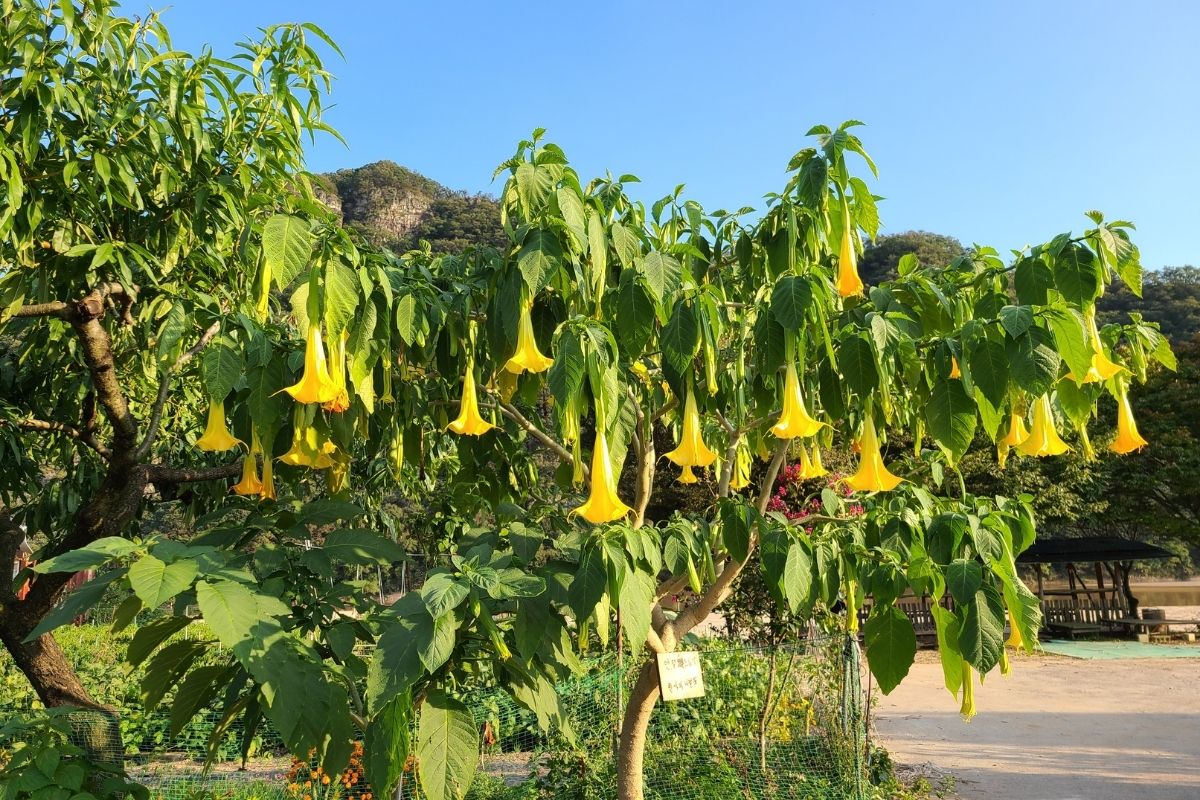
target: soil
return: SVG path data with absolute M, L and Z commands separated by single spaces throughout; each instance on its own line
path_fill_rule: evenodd
M 897 763 L 927 774 L 955 776 L 957 797 L 967 800 L 1195 800 L 1200 797 L 1200 694 L 1200 659 L 1081 660 L 1047 655 L 1015 657 L 1012 675 L 1006 679 L 995 674 L 974 691 L 978 715 L 968 724 L 958 714 L 958 704 L 945 689 L 936 653 L 922 651 L 905 681 L 889 696 L 878 698 L 872 712 L 876 735 Z

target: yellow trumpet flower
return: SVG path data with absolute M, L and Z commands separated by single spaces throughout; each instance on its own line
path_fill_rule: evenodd
M 969 722 L 976 713 L 973 695 L 973 670 L 964 660 L 962 663 L 962 690 L 963 694 L 960 712 L 964 720 Z
M 335 336 L 331 342 L 328 366 L 333 393 L 329 400 L 323 403 L 322 407 L 327 411 L 340 413 L 347 410 L 350 405 L 346 381 L 346 346 L 348 338 L 348 334 L 344 332 L 341 336 Z
M 574 509 L 574 513 L 578 514 L 591 523 L 598 524 L 615 521 L 627 515 L 632 509 L 622 502 L 617 493 L 617 485 L 608 452 L 608 446 L 603 428 L 599 426 L 595 437 L 591 467 L 591 481 L 589 497 L 585 503 Z
M 262 500 L 275 500 L 277 496 L 273 476 L 273 460 L 268 453 L 264 452 L 264 456 L 261 486 L 259 495 Z
M 751 465 L 751 453 L 748 444 L 744 438 L 737 445 L 734 466 L 729 484 L 730 490 L 739 491 L 750 485 Z
M 480 436 L 496 427 L 481 416 L 479 409 L 473 372 L 474 368 L 473 359 L 469 359 L 467 363 L 460 406 L 460 415 L 448 425 L 448 429 L 458 434 Z
M 998 660 L 1001 676 L 1007 678 L 1011 672 L 1011 664 L 1006 650 L 1002 650 Z
M 333 462 L 330 457 L 337 449 L 336 444 L 326 439 L 324 441 L 319 431 L 311 424 L 294 429 L 292 447 L 278 459 L 286 464 L 293 466 L 301 466 L 313 469 L 324 469 L 330 467 Z
M 951 379 L 957 379 L 961 378 L 961 373 L 959 365 L 956 358 L 952 355 L 952 364 L 950 373 L 948 377 Z
M 697 480 L 690 472 L 691 467 L 709 467 L 718 457 L 703 441 L 701 424 L 693 392 L 689 388 L 686 399 L 679 444 L 676 449 L 665 454 L 666 458 L 685 469 L 685 476 L 681 475 L 680 482 L 691 483 Z
M 1105 381 L 1124 371 L 1124 367 L 1110 360 L 1105 352 L 1095 319 L 1095 309 L 1091 308 L 1085 314 L 1085 319 L 1088 337 L 1093 351 L 1089 368 L 1083 379 L 1082 383 L 1092 383 Z M 1073 373 L 1069 376 L 1073 380 L 1077 380 Z
M 842 298 L 863 294 L 864 285 L 859 275 L 857 264 L 857 257 L 853 234 L 853 229 L 848 200 L 842 199 L 843 219 L 842 236 L 839 251 L 839 259 L 837 275 L 837 291 Z
M 545 356 L 539 350 L 533 330 L 531 316 L 531 305 L 523 305 L 521 313 L 518 328 L 516 351 L 505 364 L 505 370 L 518 375 L 526 371 L 537 373 L 547 370 L 553 363 L 553 359 Z
M 1013 411 L 1010 416 L 1010 424 L 1008 433 L 997 444 L 998 463 L 1002 470 L 1005 466 L 1008 454 L 1011 448 L 1017 447 L 1028 438 L 1029 434 L 1025 426 L 1023 416 Z
M 889 491 L 895 489 L 903 479 L 891 473 L 884 464 L 873 419 L 869 413 L 865 420 L 862 434 L 858 441 L 860 457 L 858 469 L 855 474 L 844 480 L 853 490 L 866 492 L 877 491 Z
M 1010 634 L 1004 645 L 1010 646 L 1016 649 L 1020 649 L 1024 647 L 1023 639 L 1019 629 L 1013 617 L 1011 609 L 1007 611 Z
M 303 403 L 326 403 L 333 399 L 336 391 L 328 370 L 319 324 L 314 321 L 309 327 L 306 342 L 304 368 L 300 381 L 284 390 L 297 401 Z
M 206 428 L 202 436 L 195 442 L 195 446 L 201 450 L 213 452 L 220 452 L 229 450 L 244 443 L 231 434 L 226 425 L 224 411 L 224 400 L 216 401 L 210 399 Z
M 801 468 L 799 474 L 800 479 L 813 479 L 828 474 L 827 471 L 820 462 L 819 446 L 814 444 L 812 452 L 815 459 L 810 457 L 808 449 L 801 445 L 800 452 L 800 462 Z
M 698 483 L 699 479 L 692 470 L 691 465 L 684 465 L 681 470 L 681 473 L 677 481 L 684 484 L 693 484 Z
M 261 450 L 257 432 L 252 429 L 252 443 L 248 455 L 243 459 L 242 474 L 240 482 L 232 487 L 232 491 L 240 495 L 260 495 L 264 487 L 258 476 L 258 466 L 257 457 Z
M 828 474 L 828 470 L 823 465 L 821 455 L 820 445 L 814 441 L 812 449 L 812 473 L 810 477 L 814 478 L 824 476 Z
M 1030 456 L 1055 456 L 1068 452 L 1071 448 L 1062 440 L 1057 432 L 1051 407 L 1049 395 L 1045 394 L 1038 399 L 1035 405 L 1030 434 L 1016 448 L 1018 452 Z
M 1109 448 L 1114 452 L 1120 454 L 1128 454 L 1145 446 L 1149 443 L 1139 434 L 1128 397 L 1127 389 L 1122 382 L 1117 398 L 1118 402 L 1118 414 L 1117 437 Z
M 783 407 L 778 421 L 771 429 L 771 433 L 778 438 L 785 439 L 813 436 L 826 425 L 810 416 L 805 407 L 802 391 L 794 363 L 788 363 L 783 392 Z

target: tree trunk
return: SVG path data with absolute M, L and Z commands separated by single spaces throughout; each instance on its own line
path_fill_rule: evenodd
M 644 758 L 649 722 L 660 695 L 656 660 L 651 660 L 644 665 L 627 701 L 620 733 L 617 769 L 618 800 L 644 800 L 643 774 Z

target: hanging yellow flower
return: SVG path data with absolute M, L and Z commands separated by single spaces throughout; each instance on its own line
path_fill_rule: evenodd
M 839 251 L 839 259 L 837 275 L 837 291 L 842 298 L 863 294 L 864 285 L 859 275 L 857 264 L 857 255 L 854 240 L 853 225 L 848 201 L 844 197 L 842 203 L 843 215 L 842 236 Z
M 573 510 L 591 523 L 598 524 L 615 521 L 627 515 L 632 509 L 623 503 L 618 496 L 616 481 L 609 456 L 605 432 L 599 427 L 595 437 L 591 467 L 591 483 L 588 501 Z
M 258 463 L 257 458 L 261 450 L 257 431 L 252 429 L 252 443 L 248 454 L 243 460 L 241 481 L 232 487 L 232 491 L 240 495 L 260 495 L 263 489 L 263 485 L 258 478 Z
M 326 485 L 329 491 L 336 494 L 344 489 L 348 482 L 351 460 L 349 454 L 338 450 L 330 456 L 332 462 L 325 472 Z
M 1123 382 L 1119 383 L 1118 404 L 1118 413 L 1117 436 L 1110 448 L 1113 452 L 1120 454 L 1127 454 L 1146 446 L 1148 442 L 1139 434 L 1128 397 L 1127 388 Z
M 778 438 L 785 439 L 813 436 L 826 425 L 810 416 L 805 407 L 803 395 L 794 363 L 788 363 L 783 391 L 783 404 L 781 413 L 777 422 L 771 429 L 771 433 Z
M 702 428 L 693 392 L 689 387 L 686 398 L 679 444 L 676 449 L 665 454 L 666 458 L 685 469 L 679 481 L 692 484 L 697 480 L 691 471 L 691 467 L 709 467 L 718 457 L 704 442 L 702 436 Z
M 960 711 L 962 718 L 968 722 L 975 716 L 976 712 L 973 695 L 973 670 L 964 659 L 962 663 L 962 703 Z
M 1008 454 L 1011 448 L 1017 447 L 1028 438 L 1029 434 L 1025 426 L 1023 417 L 1014 410 L 1010 416 L 1010 424 L 1008 432 L 997 444 L 998 463 L 1002 470 L 1005 466 Z
M 346 381 L 346 346 L 348 338 L 348 334 L 344 332 L 341 336 L 335 336 L 331 342 L 328 366 L 333 393 L 329 400 L 323 403 L 322 407 L 327 411 L 339 413 L 347 410 L 350 405 Z
M 1083 379 L 1082 383 L 1092 383 L 1105 381 L 1124 371 L 1124 367 L 1110 360 L 1105 352 L 1095 318 L 1095 309 L 1094 307 L 1085 312 L 1085 321 L 1087 329 L 1087 333 L 1093 352 L 1089 368 Z M 1073 380 L 1078 380 L 1073 373 L 1069 376 Z
M 459 416 L 449 424 L 448 429 L 458 434 L 480 436 L 495 427 L 481 416 L 479 409 L 473 372 L 474 368 L 473 359 L 469 359 L 466 366 Z
M 1057 432 L 1049 396 L 1045 394 L 1036 401 L 1030 433 L 1016 448 L 1018 452 L 1028 456 L 1055 456 L 1068 452 L 1071 448 L 1062 440 Z
M 952 364 L 949 376 L 950 379 L 961 379 L 961 371 L 956 358 L 952 355 Z
M 198 449 L 211 452 L 220 452 L 229 450 L 244 443 L 232 435 L 226 426 L 224 411 L 224 400 L 216 401 L 210 399 L 206 428 L 203 434 L 194 444 Z
M 264 500 L 275 500 L 277 496 L 273 476 L 273 460 L 269 453 L 264 452 L 264 456 L 260 494 L 260 498 Z
M 860 457 L 857 473 L 844 480 L 853 490 L 866 492 L 894 490 L 904 480 L 889 472 L 883 461 L 872 415 L 868 413 L 864 422 L 863 431 L 858 441 Z
M 537 373 L 547 370 L 553 363 L 552 359 L 542 354 L 538 347 L 532 326 L 531 313 L 531 304 L 522 305 L 518 328 L 516 351 L 505 364 L 505 370 L 518 375 L 526 371 Z
M 294 429 L 292 446 L 279 460 L 286 464 L 293 466 L 301 466 L 313 469 L 325 469 L 330 467 L 333 462 L 330 456 L 338 449 L 334 443 L 322 437 L 314 425 L 304 425 Z
M 319 324 L 314 321 L 309 327 L 306 342 L 304 368 L 300 381 L 284 389 L 297 401 L 303 403 L 326 403 L 333 399 L 336 389 L 329 374 Z
M 801 444 L 800 451 L 800 464 L 801 468 L 798 477 L 802 479 L 813 479 L 827 474 L 827 470 L 820 464 L 819 446 L 814 445 L 813 452 L 816 457 L 816 463 L 810 457 L 808 449 Z
M 823 466 L 820 445 L 814 441 L 812 449 L 812 454 L 811 467 L 812 473 L 810 477 L 816 478 L 824 476 L 828 474 L 828 470 Z
M 677 481 L 684 484 L 695 484 L 700 480 L 693 471 L 691 465 L 684 465 L 681 470 L 681 473 Z
M 1023 648 L 1024 644 L 1022 636 L 1013 616 L 1011 609 L 1007 610 L 1008 622 L 1010 629 L 1010 635 L 1004 644 L 1015 649 L 1019 649 Z
M 737 491 L 747 488 L 750 484 L 752 456 L 747 441 L 743 438 L 738 443 L 735 455 L 735 461 L 729 485 L 732 490 Z

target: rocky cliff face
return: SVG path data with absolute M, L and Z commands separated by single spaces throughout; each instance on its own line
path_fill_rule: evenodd
M 487 196 L 470 196 L 450 190 L 435 181 L 390 161 L 381 161 L 358 168 L 341 170 L 322 176 L 316 189 L 319 199 L 340 215 L 347 226 L 355 228 L 374 244 L 400 252 L 416 247 L 421 240 L 429 241 L 435 252 L 457 252 L 471 244 L 490 244 L 502 247 L 505 242 L 495 201 Z

